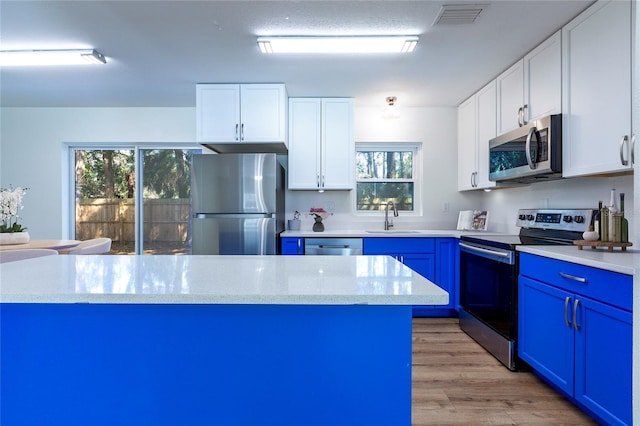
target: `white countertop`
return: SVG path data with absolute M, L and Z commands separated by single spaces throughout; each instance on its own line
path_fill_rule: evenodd
M 589 247 L 585 247 L 580 251 L 577 246 L 517 246 L 517 250 L 524 253 L 529 253 L 559 260 L 575 263 L 629 275 L 633 275 L 636 267 L 640 265 L 640 252 L 633 250 L 621 251 L 619 248 L 610 253 L 605 249 L 593 249 Z
M 0 303 L 65 303 L 196 304 L 331 304 L 339 305 L 358 304 L 386 305 L 447 305 L 449 297 L 447 292 L 389 256 L 178 256 L 166 255 L 142 256 L 108 255 L 79 256 L 59 255 L 0 264 Z
M 633 275 L 636 267 L 640 269 L 640 250 L 631 248 L 624 252 L 619 249 L 609 252 L 602 248 L 594 250 L 588 246 L 579 251 L 577 246 L 523 246 L 517 246 L 518 251 L 535 254 L 542 256 L 625 274 Z M 398 228 L 387 232 L 381 229 L 374 233 L 369 230 L 358 229 L 354 230 L 333 230 L 321 232 L 314 232 L 310 230 L 292 231 L 282 232 L 281 237 L 325 238 L 329 237 L 348 237 L 355 238 L 378 237 L 449 237 L 458 238 L 462 235 L 479 235 L 483 236 L 498 235 L 505 235 L 501 233 L 465 230 L 412 230 L 408 232 Z
M 458 238 L 462 235 L 494 235 L 495 233 L 482 231 L 462 230 L 404 230 L 400 228 L 386 231 L 372 227 L 371 229 L 362 229 L 350 230 L 348 229 L 326 230 L 322 232 L 315 232 L 311 230 L 306 230 L 294 231 L 288 230 L 281 233 L 281 237 L 301 237 L 308 238 L 315 237 L 319 238 L 344 237 L 356 238 L 375 237 L 448 237 Z

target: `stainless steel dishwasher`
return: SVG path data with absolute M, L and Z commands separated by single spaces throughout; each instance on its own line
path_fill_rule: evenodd
M 340 256 L 357 255 L 362 255 L 362 238 L 305 238 L 305 255 L 336 255 Z

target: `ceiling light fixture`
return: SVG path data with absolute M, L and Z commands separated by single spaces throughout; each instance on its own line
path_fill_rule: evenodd
M 104 55 L 94 49 L 69 49 L 67 50 L 24 50 L 0 51 L 0 66 L 36 66 L 67 65 L 100 64 L 106 64 L 106 59 Z
M 418 40 L 417 36 L 300 36 L 296 37 L 258 37 L 257 42 L 262 53 L 316 53 L 320 54 L 333 53 L 405 53 L 412 52 L 416 47 Z
M 396 106 L 397 98 L 394 96 L 390 96 L 385 99 L 387 105 L 383 112 L 383 118 L 388 119 L 396 119 L 400 117 L 400 113 L 397 104 Z

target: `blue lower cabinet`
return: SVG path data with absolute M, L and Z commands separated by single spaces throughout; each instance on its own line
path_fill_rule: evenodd
M 282 237 L 281 240 L 281 255 L 304 255 L 304 239 L 295 237 Z
M 614 425 L 632 425 L 632 314 L 629 295 L 632 289 L 632 276 L 626 275 L 522 253 L 520 259 L 520 269 L 518 303 L 518 355 L 531 366 L 537 374 L 602 423 Z M 607 300 L 600 300 L 600 294 Z
M 456 239 L 452 238 L 393 237 L 363 238 L 363 255 L 387 255 L 392 256 L 413 270 L 448 292 L 450 296 L 449 304 L 445 306 L 418 305 L 413 307 L 413 317 L 427 317 L 456 316 L 455 306 L 457 305 L 455 293 L 456 271 L 455 253 Z

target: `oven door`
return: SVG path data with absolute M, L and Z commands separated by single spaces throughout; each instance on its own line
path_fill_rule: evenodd
M 460 241 L 460 263 L 461 267 L 460 286 L 461 308 L 508 340 L 515 340 L 517 329 L 517 311 L 516 307 L 517 295 L 517 272 L 516 251 L 500 249 L 464 241 Z

